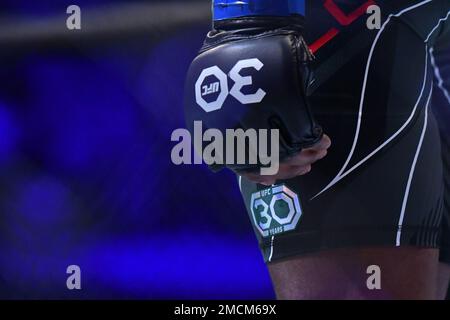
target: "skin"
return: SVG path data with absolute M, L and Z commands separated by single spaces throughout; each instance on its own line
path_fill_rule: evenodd
M 278 299 L 287 300 L 335 299 L 358 300 L 364 299 L 421 300 L 444 299 L 444 286 L 443 279 L 440 279 L 439 286 L 437 279 L 445 275 L 440 271 L 439 256 L 439 249 L 424 249 L 412 247 L 403 247 L 401 248 L 357 248 L 326 251 L 281 262 L 270 264 L 269 269 Z M 367 268 L 372 265 L 380 266 L 381 284 L 381 290 L 369 290 L 366 284 L 368 277 Z M 446 279 L 448 285 L 448 273 Z
M 331 145 L 331 139 L 326 135 L 324 135 L 321 141 L 311 148 L 302 150 L 303 151 L 280 164 L 279 170 L 277 175 L 269 176 L 263 176 L 256 173 L 237 172 L 242 176 L 253 182 L 268 186 L 273 185 L 278 180 L 284 180 L 293 178 L 299 176 L 305 175 L 310 172 L 314 163 L 322 159 L 326 156 Z
M 438 299 L 442 300 L 446 298 L 448 289 L 449 288 L 450 278 L 450 264 L 439 263 L 439 268 L 438 278 L 437 295 L 437 299 Z
M 269 270 L 278 299 L 288 300 L 319 299 L 401 299 L 440 300 L 445 298 L 450 278 L 450 265 L 439 263 L 439 250 L 410 247 L 370 248 L 366 247 L 325 251 L 270 264 Z M 241 173 L 241 175 L 253 182 L 269 186 L 275 184 L 277 180 L 289 179 L 309 173 L 314 163 L 326 157 L 331 144 L 330 138 L 325 134 L 323 139 L 312 148 L 304 150 L 299 154 L 280 164 L 280 170 L 276 176 L 263 176 L 253 173 Z M 366 283 L 368 277 L 367 268 L 372 265 L 378 265 L 381 270 L 381 290 L 368 290 Z

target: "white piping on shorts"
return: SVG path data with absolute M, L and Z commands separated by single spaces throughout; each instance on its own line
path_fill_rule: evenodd
M 425 88 L 427 71 L 427 66 L 426 66 L 423 86 L 418 100 L 413 110 L 411 115 L 402 127 L 392 136 L 374 151 L 350 169 L 345 171 L 352 158 L 354 152 L 356 148 L 359 137 L 361 126 L 364 102 L 367 83 L 370 66 L 371 66 L 372 58 L 375 48 L 381 35 L 384 31 L 387 25 L 391 20 L 392 17 L 399 17 L 405 13 L 406 13 L 433 1 L 431 0 L 426 0 L 404 9 L 396 14 L 391 14 L 384 23 L 376 36 L 371 48 L 366 66 L 361 97 L 356 131 L 353 144 L 347 159 L 340 171 L 332 181 L 321 191 L 310 199 L 312 200 L 320 195 L 329 189 L 346 176 L 370 158 L 400 134 L 412 119 L 416 110 Z
M 400 246 L 401 240 L 402 227 L 409 197 L 410 189 L 414 175 L 416 166 L 420 153 L 427 128 L 428 124 L 428 111 L 430 102 L 432 96 L 433 88 L 431 88 L 426 107 L 425 112 L 423 129 L 414 158 L 411 168 L 408 180 L 406 187 L 402 205 L 398 226 L 397 234 L 396 239 L 396 246 Z
M 426 131 L 428 123 L 428 111 L 430 102 L 432 96 L 433 86 L 430 91 L 430 95 L 428 99 L 425 111 L 425 115 L 424 126 L 417 150 L 412 164 L 410 173 L 406 187 L 399 220 L 396 241 L 396 246 L 401 246 L 401 239 L 402 227 L 409 197 L 409 193 L 417 162 L 421 149 Z M 450 101 L 448 93 L 443 86 L 443 81 L 434 59 L 433 53 L 434 49 L 432 48 L 428 49 L 427 43 L 432 35 L 438 28 L 441 23 L 447 20 L 450 16 L 450 10 L 444 18 L 440 19 L 437 24 L 432 30 L 427 37 L 425 41 L 425 48 L 430 54 L 430 58 L 432 66 L 433 66 L 435 75 L 438 80 L 438 85 L 444 93 L 450 104 Z
M 441 90 L 443 93 L 449 104 L 450 106 L 450 95 L 446 88 L 445 88 L 443 84 L 444 82 L 442 78 L 442 76 L 438 66 L 437 67 L 436 61 L 434 55 L 434 48 L 430 48 L 431 62 L 434 69 L 434 73 L 436 78 L 438 81 L 437 85 Z
M 274 248 L 274 240 L 275 236 L 272 236 L 271 241 L 270 253 L 268 258 L 268 262 L 271 262 L 273 256 Z

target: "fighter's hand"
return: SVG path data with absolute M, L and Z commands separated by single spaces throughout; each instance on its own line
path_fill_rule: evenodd
M 264 176 L 257 173 L 238 172 L 238 174 L 255 183 L 269 186 L 275 184 L 277 180 L 285 180 L 304 175 L 310 172 L 314 163 L 322 159 L 326 156 L 331 144 L 330 138 L 326 135 L 324 135 L 321 141 L 312 147 L 301 151 L 300 153 L 280 163 L 279 171 L 276 175 L 268 176 Z

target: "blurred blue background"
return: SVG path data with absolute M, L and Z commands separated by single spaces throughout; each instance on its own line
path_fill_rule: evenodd
M 179 299 L 269 299 L 275 297 L 233 174 L 228 173 L 212 174 L 203 166 L 174 166 L 169 158 L 172 144 L 169 137 L 174 129 L 184 127 L 182 103 L 183 84 L 188 65 L 196 54 L 209 27 L 208 16 L 203 23 L 196 23 L 176 29 L 152 30 L 94 41 L 49 41 L 44 45 L 22 38 L 19 45 L 0 44 L 0 243 L 0 298 L 80 298 L 125 299 L 130 298 Z M 0 27 L 5 21 L 38 22 L 56 14 L 65 28 L 66 9 L 73 1 L 56 1 L 2 0 L 0 11 Z M 91 9 L 107 9 L 117 4 L 131 4 L 129 0 L 77 0 L 83 15 Z M 66 289 L 66 267 L 73 264 L 81 266 L 82 291 Z M 169 10 L 165 19 L 171 20 Z
M 64 0 L 1 0 L 0 9 L 0 299 L 273 299 L 274 293 L 237 186 L 236 178 L 229 172 L 213 174 L 203 166 L 174 166 L 170 160 L 172 130 L 184 127 L 182 97 L 185 75 L 190 62 L 196 55 L 210 26 L 209 0 L 190 1 Z M 67 31 L 65 24 L 67 7 L 75 3 L 82 8 L 82 31 Z M 66 268 L 73 264 L 81 266 L 82 291 L 66 289 Z M 433 104 L 442 107 L 440 120 L 450 118 L 446 100 L 441 94 Z M 203 16 L 187 9 L 199 2 L 205 8 Z M 450 56 L 443 57 L 443 74 L 450 75 Z M 153 3 L 168 6 L 164 9 L 152 10 Z M 170 5 L 175 3 L 178 13 Z

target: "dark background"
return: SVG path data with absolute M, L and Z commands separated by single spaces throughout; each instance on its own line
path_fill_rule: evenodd
M 74 1 L 28 0 L 1 0 L 0 9 L 0 298 L 273 298 L 273 292 L 234 177 L 226 172 L 215 175 L 202 166 L 174 166 L 170 158 L 172 130 L 184 127 L 182 100 L 184 78 L 189 64 L 196 54 L 210 25 L 209 1 L 200 1 L 205 10 L 189 12 L 191 1 L 177 2 L 176 7 L 184 14 L 181 20 L 169 1 L 159 2 L 163 9 L 154 8 L 151 1 L 76 0 L 82 11 L 82 31 L 69 31 L 66 27 L 66 8 Z M 69 291 L 66 287 L 66 267 L 73 264 L 81 266 L 82 291 Z

